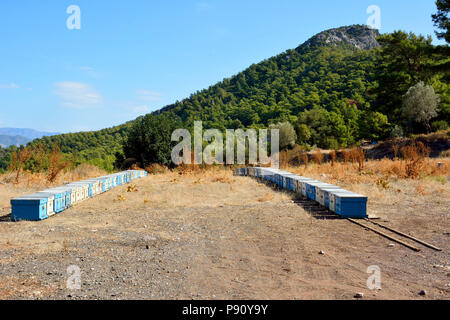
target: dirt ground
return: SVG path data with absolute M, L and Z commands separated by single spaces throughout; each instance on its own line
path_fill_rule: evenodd
M 440 253 L 416 244 L 422 251 L 415 252 L 344 220 L 324 218 L 310 202 L 297 200 L 293 194 L 279 190 L 261 181 L 246 177 L 233 177 L 229 170 L 210 173 L 182 175 L 171 173 L 150 176 L 136 181 L 137 192 L 127 192 L 127 186 L 122 186 L 84 202 L 42 222 L 10 222 L 10 198 L 36 191 L 32 188 L 14 187 L 9 184 L 0 184 L 0 266 L 0 299 L 354 299 L 355 293 L 364 293 L 363 299 L 450 299 L 450 191 L 445 181 L 429 181 L 424 191 L 417 181 L 391 181 L 390 189 L 381 189 L 373 184 L 362 183 L 343 186 L 369 196 L 369 213 L 381 217 L 378 221 L 429 242 L 443 249 Z M 375 265 L 381 269 L 381 290 L 369 290 L 366 283 L 369 276 L 367 268 Z M 81 289 L 67 289 L 68 267 L 75 265 L 81 269 Z M 420 290 L 426 290 L 426 296 L 419 295 Z

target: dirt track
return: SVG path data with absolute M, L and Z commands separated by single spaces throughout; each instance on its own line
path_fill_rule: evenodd
M 127 186 L 120 187 L 85 202 L 43 222 L 0 222 L 0 299 L 229 299 L 352 299 L 357 292 L 364 293 L 364 299 L 424 299 L 417 293 L 424 289 L 429 299 L 450 299 L 450 230 L 448 190 L 430 205 L 431 196 L 420 198 L 405 194 L 399 195 L 393 206 L 384 201 L 370 200 L 370 210 L 381 217 L 384 223 L 416 236 L 443 248 L 442 253 L 424 248 L 418 254 L 399 245 L 390 246 L 391 242 L 344 220 L 323 219 L 306 211 L 308 204 L 293 203 L 293 195 L 278 191 L 267 185 L 250 178 L 232 177 L 229 172 L 217 175 L 181 176 L 174 174 L 151 176 L 136 182 L 138 192 L 126 192 Z M 10 213 L 8 203 L 10 197 L 26 192 L 7 185 L 0 185 L 0 216 Z M 82 286 L 80 290 L 66 289 L 67 267 L 72 265 L 80 266 Z M 373 291 L 367 288 L 367 267 L 377 265 L 381 270 L 382 289 Z

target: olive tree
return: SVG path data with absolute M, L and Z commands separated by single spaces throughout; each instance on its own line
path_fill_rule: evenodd
M 437 95 L 431 85 L 425 85 L 422 81 L 411 87 L 403 97 L 403 101 L 402 112 L 405 117 L 411 118 L 416 122 L 424 124 L 429 132 L 431 131 L 430 120 L 438 115 L 438 106 L 440 101 L 438 93 Z
M 278 129 L 279 131 L 279 143 L 280 149 L 284 149 L 289 147 L 291 148 L 295 146 L 295 143 L 297 139 L 297 135 L 294 128 L 291 123 L 287 122 L 281 122 L 283 123 L 279 123 L 271 125 L 270 124 L 270 129 Z

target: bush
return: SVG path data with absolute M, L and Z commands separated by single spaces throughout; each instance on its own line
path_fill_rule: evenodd
M 165 166 L 158 164 L 153 164 L 146 166 L 145 169 L 149 174 L 162 174 L 167 172 L 168 170 L 169 169 Z
M 439 95 L 436 94 L 432 86 L 423 84 L 425 83 L 421 81 L 410 88 L 403 98 L 403 102 L 402 111 L 404 116 L 408 118 L 412 118 L 416 122 L 424 124 L 429 132 L 431 129 L 429 122 L 430 120 L 438 115 L 438 107 L 440 100 Z
M 448 122 L 444 120 L 439 120 L 441 121 L 436 121 L 432 123 L 431 128 L 432 126 L 432 131 L 435 132 L 443 130 L 447 130 L 449 127 Z
M 123 147 L 124 158 L 134 158 L 144 167 L 154 163 L 168 166 L 172 166 L 171 155 L 172 149 L 176 146 L 176 142 L 171 141 L 171 136 L 173 131 L 183 126 L 179 118 L 169 114 L 161 114 L 159 115 L 149 114 L 144 117 L 137 119 L 132 127 Z
M 271 125 L 269 129 L 279 129 L 279 144 L 280 150 L 282 150 L 288 148 L 293 148 L 297 139 L 297 135 L 292 125 L 288 122 L 282 122 L 284 123 L 279 123 L 275 125 Z
M 450 158 L 450 149 L 448 150 L 442 151 L 439 156 L 439 157 L 444 158 Z
M 402 127 L 398 125 L 395 125 L 391 131 L 390 136 L 392 138 L 400 138 L 404 137 L 404 132 Z

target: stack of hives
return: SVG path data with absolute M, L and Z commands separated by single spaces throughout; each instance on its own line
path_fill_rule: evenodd
M 12 214 L 11 219 L 14 221 L 26 220 L 31 221 L 36 221 L 43 220 L 53 215 L 61 212 L 80 202 L 105 192 L 117 186 L 129 183 L 133 180 L 147 176 L 147 172 L 140 170 L 129 170 L 101 177 L 72 183 L 62 186 L 45 190 L 29 195 L 17 198 L 11 200 Z
M 235 175 L 242 176 L 250 176 L 259 178 L 273 183 L 283 188 L 299 194 L 304 197 L 317 202 L 331 211 L 345 218 L 367 218 L 367 197 L 345 190 L 338 186 L 322 182 L 309 178 L 296 175 L 282 170 L 270 168 L 249 167 L 251 168 L 239 168 L 234 171 Z

